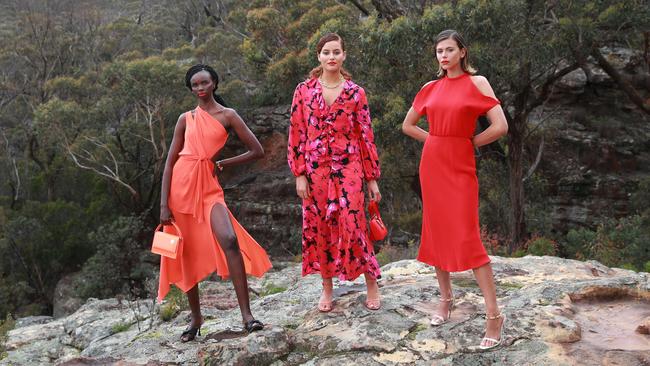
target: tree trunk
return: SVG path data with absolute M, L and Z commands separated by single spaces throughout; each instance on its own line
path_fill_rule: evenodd
M 526 236 L 525 213 L 524 209 L 523 162 L 524 142 L 522 138 L 523 134 L 519 129 L 525 128 L 525 121 L 515 121 L 510 127 L 508 155 L 509 175 L 510 197 L 511 208 L 509 224 L 510 230 L 510 253 L 514 252 L 521 247 L 523 241 Z

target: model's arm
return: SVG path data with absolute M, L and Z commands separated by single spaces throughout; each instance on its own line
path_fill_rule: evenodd
M 163 172 L 161 191 L 160 214 L 160 222 L 167 225 L 173 218 L 169 209 L 168 204 L 169 191 L 170 189 L 173 167 L 177 160 L 180 152 L 182 150 L 184 143 L 184 136 L 186 125 L 185 114 L 181 114 L 177 122 Z
M 290 168 L 296 179 L 296 191 L 298 196 L 303 199 L 307 199 L 310 195 L 309 186 L 306 175 L 306 163 L 305 158 L 307 139 L 307 125 L 303 113 L 303 103 L 301 91 L 301 85 L 298 85 L 295 90 L 290 112 L 290 123 L 288 135 L 287 155 Z
M 356 111 L 360 129 L 360 150 L 362 161 L 362 168 L 364 177 L 367 182 L 367 186 L 370 200 L 378 202 L 382 199 L 377 180 L 380 176 L 380 164 L 377 149 L 374 140 L 374 136 L 368 103 L 364 88 L 359 88 L 359 99 Z
M 472 142 L 476 148 L 485 145 L 486 145 L 495 141 L 506 134 L 508 130 L 508 124 L 501 105 L 496 105 L 488 111 L 486 115 L 491 125 L 484 131 L 473 137 Z M 486 78 L 482 76 L 472 76 L 472 80 L 482 94 L 496 99 L 494 91 Z
M 412 106 L 408 112 L 402 124 L 402 129 L 403 133 L 423 143 L 428 137 L 428 132 L 417 126 L 418 121 L 420 120 L 421 116 Z
M 226 109 L 224 112 L 224 116 L 227 122 L 227 126 L 231 127 L 234 130 L 238 137 L 249 150 L 244 153 L 230 158 L 219 160 L 219 165 L 223 168 L 236 165 L 243 164 L 260 159 L 264 156 L 264 151 L 259 141 L 235 110 L 231 109 Z M 215 161 L 219 153 L 218 151 L 211 159 Z

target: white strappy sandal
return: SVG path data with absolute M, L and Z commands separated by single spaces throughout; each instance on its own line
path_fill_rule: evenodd
M 485 350 L 493 349 L 499 346 L 502 342 L 504 338 L 504 332 L 506 320 L 507 319 L 505 315 L 500 313 L 500 314 L 493 316 L 486 316 L 486 320 L 495 320 L 501 318 L 503 319 L 501 326 L 499 339 L 497 339 L 486 337 L 482 338 L 481 344 L 482 344 L 486 341 L 492 342 L 492 344 L 488 346 L 487 345 L 479 345 L 478 349 Z
M 451 297 L 446 299 L 441 297 L 440 301 L 443 302 L 450 302 L 448 310 L 447 317 L 445 318 L 437 314 L 434 314 L 431 319 L 430 324 L 433 326 L 439 326 L 449 321 L 451 314 L 451 312 L 454 306 L 454 299 L 455 298 Z

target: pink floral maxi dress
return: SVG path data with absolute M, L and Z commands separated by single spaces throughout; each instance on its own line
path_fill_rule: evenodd
M 321 84 L 314 78 L 301 83 L 296 88 L 292 102 L 288 143 L 288 162 L 293 174 L 297 176 L 306 175 L 311 196 L 303 201 L 302 249 L 303 257 L 302 275 L 320 273 L 325 278 L 337 276 L 342 280 L 352 280 L 366 272 L 374 278 L 380 278 L 380 271 L 368 233 L 364 202 L 363 181 L 379 179 L 380 167 L 372 129 L 368 105 L 364 89 L 350 80 L 344 81 L 343 90 L 331 106 L 327 106 L 323 97 Z

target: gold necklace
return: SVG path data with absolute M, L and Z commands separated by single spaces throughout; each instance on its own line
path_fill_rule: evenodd
M 323 81 L 319 76 L 318 80 L 322 87 L 329 89 L 335 89 L 339 87 L 345 80 L 346 79 L 342 76 L 341 76 L 339 81 L 338 84 L 332 86 Z

